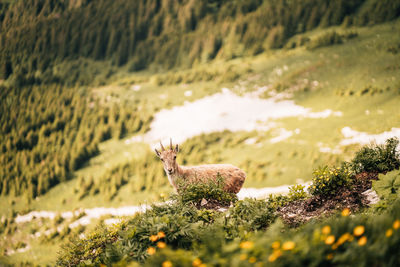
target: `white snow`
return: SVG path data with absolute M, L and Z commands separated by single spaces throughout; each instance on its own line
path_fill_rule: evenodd
M 184 92 L 184 96 L 188 97 L 192 96 L 193 92 L 190 90 L 188 90 Z
M 171 109 L 164 109 L 155 114 L 154 119 L 151 125 L 151 129 L 144 137 L 144 141 L 154 145 L 159 140 L 169 142 L 169 138 L 172 137 L 175 143 L 180 143 L 189 138 L 205 133 L 217 132 L 225 130 L 236 131 L 248 131 L 257 130 L 266 131 L 270 129 L 273 124 L 273 120 L 289 117 L 318 118 L 325 118 L 329 116 L 342 116 L 341 112 L 336 112 L 328 109 L 320 112 L 312 112 L 311 109 L 296 105 L 293 100 L 279 100 L 279 95 L 266 99 L 262 99 L 250 94 L 246 94 L 243 96 L 236 95 L 227 88 L 223 88 L 221 92 L 199 99 L 193 102 L 187 102 L 181 106 L 176 106 Z
M 351 127 L 344 127 L 341 131 L 344 137 L 344 138 L 340 143 L 341 146 L 344 146 L 352 144 L 360 144 L 365 145 L 373 143 L 380 144 L 384 144 L 387 139 L 393 137 L 395 137 L 400 138 L 400 128 L 392 128 L 391 131 L 386 131 L 380 134 L 370 134 L 363 132 L 359 132 L 350 128 Z
M 237 195 L 240 200 L 244 199 L 245 198 L 255 198 L 260 199 L 267 198 L 269 195 L 274 194 L 285 194 L 289 193 L 289 187 L 292 185 L 284 185 L 276 187 L 255 188 L 242 188 L 238 194 Z M 310 186 L 311 182 L 307 182 L 309 183 L 302 183 L 302 184 L 305 188 L 305 190 Z

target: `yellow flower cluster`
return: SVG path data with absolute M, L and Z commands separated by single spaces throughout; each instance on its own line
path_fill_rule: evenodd
M 282 250 L 285 251 L 289 251 L 294 249 L 296 245 L 296 243 L 292 241 L 285 241 L 281 247 L 281 243 L 278 241 L 274 241 L 271 245 L 272 249 L 273 247 L 273 252 L 270 256 L 269 254 L 268 260 L 269 262 L 273 262 L 282 255 Z
M 164 261 L 162 264 L 162 267 L 172 267 L 173 265 L 171 261 L 167 260 L 168 261 Z
M 398 230 L 400 227 L 400 220 L 398 219 L 396 219 L 393 223 L 392 228 L 390 228 L 385 232 L 385 236 L 387 237 L 391 237 L 392 236 L 394 232 L 393 230 Z
M 365 226 L 361 225 L 356 226 L 353 230 L 353 235 L 347 232 L 343 234 L 336 240 L 336 237 L 333 235 L 326 236 L 331 233 L 331 227 L 327 225 L 323 227 L 321 231 L 324 235 L 322 238 L 324 241 L 326 245 L 331 245 L 332 250 L 335 250 L 346 242 L 352 242 L 354 239 L 354 237 L 359 237 L 358 241 L 357 242 L 359 246 L 364 246 L 367 242 L 367 237 L 362 235 L 365 233 Z M 389 236 L 393 233 L 387 231 L 385 236 Z M 329 257 L 333 259 L 333 255 Z
M 192 266 L 195 267 L 206 267 L 206 264 L 202 263 L 201 259 L 197 258 L 192 262 Z
M 156 234 L 158 235 L 152 235 L 149 237 L 150 241 L 154 242 L 158 241 L 158 240 L 166 237 L 165 233 L 161 231 Z
M 244 241 L 240 243 L 240 248 L 243 249 L 252 249 L 254 247 L 254 243 L 250 241 Z

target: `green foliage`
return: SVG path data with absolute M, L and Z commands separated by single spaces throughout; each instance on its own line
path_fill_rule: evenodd
M 141 260 L 145 266 L 151 266 L 171 263 L 175 266 L 197 266 L 201 264 L 224 266 L 250 266 L 254 263 L 277 266 L 301 266 L 310 262 L 320 265 L 328 265 L 332 264 L 369 266 L 384 263 L 384 266 L 395 266 L 400 263 L 397 254 L 400 244 L 400 202 L 396 201 L 387 211 L 380 215 L 372 214 L 357 214 L 353 216 L 343 216 L 337 215 L 318 221 L 307 223 L 299 229 L 292 230 L 284 226 L 279 220 L 274 223 L 266 230 L 260 230 L 256 233 L 243 231 L 239 238 L 227 238 L 225 231 L 227 223 L 206 225 L 195 223 L 188 227 L 188 218 L 195 219 L 195 210 L 189 211 L 184 221 L 181 215 L 191 207 L 174 206 L 164 207 L 157 211 L 138 215 L 133 219 L 122 226 L 106 231 L 100 230 L 88 237 L 100 236 L 100 238 L 88 238 L 68 247 L 69 251 L 63 251 L 58 260 L 58 264 L 63 266 L 74 265 L 126 263 Z M 248 208 L 253 210 L 254 205 L 259 206 L 261 202 L 245 200 L 246 205 L 240 207 L 241 212 L 227 214 L 221 219 L 230 221 L 232 216 L 239 217 L 244 221 L 249 218 Z M 173 236 L 186 240 L 190 237 L 192 242 L 184 244 L 177 244 Z M 175 231 L 176 222 L 170 221 L 173 217 L 182 225 Z M 120 236 L 116 238 L 111 233 L 115 233 Z M 160 216 L 155 216 L 157 212 L 161 212 Z M 105 247 L 105 251 L 100 247 Z
M 225 228 L 228 237 L 233 238 L 245 234 L 244 230 L 245 231 L 253 231 L 265 229 L 274 222 L 277 217 L 276 212 L 275 214 L 276 209 L 273 204 L 269 201 L 247 198 L 244 200 L 239 201 L 232 207 L 228 211 L 229 220 L 226 221 Z
M 396 138 L 387 139 L 384 145 L 378 145 L 364 146 L 361 150 L 357 152 L 352 162 L 353 169 L 356 173 L 367 172 L 374 172 L 383 173 L 391 171 L 400 167 L 400 155 L 398 150 L 397 152 L 397 147 L 399 144 L 399 140 Z
M 392 203 L 397 199 L 400 197 L 400 171 L 396 170 L 397 171 L 392 171 L 384 175 L 385 174 L 379 174 L 379 180 L 374 181 L 373 184 L 373 188 L 377 193 L 379 196 L 381 200 L 379 203 L 380 206 L 377 208 L 384 208 L 391 204 Z
M 353 23 L 358 25 L 373 24 L 395 19 L 398 15 L 399 5 L 397 1 L 361 0 L 325 2 L 320 0 L 294 1 L 275 0 L 253 1 L 186 1 L 176 2 L 152 0 L 148 1 L 128 1 L 120 0 L 82 1 L 28 0 L 2 4 L 0 11 L 0 45 L 2 49 L 0 55 L 0 77 L 9 79 L 10 84 L 21 86 L 36 84 L 62 83 L 67 85 L 78 84 L 88 84 L 95 80 L 99 85 L 105 82 L 119 66 L 128 65 L 129 71 L 138 71 L 146 68 L 165 69 L 176 67 L 189 67 L 200 62 L 206 62 L 216 59 L 229 59 L 244 55 L 254 55 L 268 49 L 281 48 L 292 35 L 319 27 Z M 96 61 L 106 61 L 106 64 L 97 64 Z
M 178 189 L 179 195 L 177 195 L 178 200 L 184 204 L 190 203 L 195 205 L 199 207 L 203 199 L 209 202 L 214 201 L 219 205 L 224 206 L 228 206 L 238 200 L 236 194 L 224 191 L 224 185 L 222 177 L 217 177 L 216 181 L 212 180 L 209 180 L 203 183 L 194 183 L 182 181 L 178 181 Z
M 295 201 L 299 200 L 304 199 L 308 196 L 306 191 L 304 190 L 305 188 L 306 187 L 300 184 L 298 184 L 296 185 L 290 186 L 289 189 L 288 197 L 290 200 L 291 201 Z
M 0 194 L 5 195 L 12 195 L 17 196 L 25 194 L 28 199 L 32 199 L 47 192 L 50 188 L 69 179 L 73 171 L 82 167 L 88 160 L 99 152 L 98 143 L 110 138 L 121 138 L 127 133 L 141 132 L 146 131 L 151 119 L 147 108 L 140 102 L 133 109 L 126 101 L 118 105 L 111 103 L 104 104 L 105 99 L 92 95 L 88 95 L 84 90 L 68 89 L 58 86 L 45 88 L 33 86 L 35 87 L 15 90 L 4 88 L 0 91 L 0 97 L 2 104 L 0 110 L 0 148 L 1 152 L 0 157 Z M 85 184 L 80 190 L 91 187 Z M 86 192 L 81 190 L 81 197 L 83 197 Z
M 316 49 L 316 48 L 328 46 L 342 43 L 346 40 L 354 38 L 358 36 L 358 33 L 354 32 L 350 32 L 340 33 L 335 31 L 331 31 L 322 34 L 314 38 L 313 38 L 309 41 L 305 41 L 307 49 Z M 301 41 L 305 39 L 302 39 L 301 38 L 300 43 L 304 43 Z
M 332 167 L 324 166 L 317 169 L 313 172 L 312 184 L 309 188 L 309 192 L 313 195 L 328 196 L 335 195 L 338 191 L 338 190 L 342 188 L 351 186 L 352 182 L 352 178 L 354 175 L 349 165 L 345 164 L 339 167 Z

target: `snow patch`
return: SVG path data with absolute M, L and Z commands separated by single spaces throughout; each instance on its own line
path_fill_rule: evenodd
M 290 117 L 317 118 L 325 118 L 329 116 L 342 116 L 341 112 L 333 111 L 328 109 L 320 112 L 312 112 L 311 109 L 296 105 L 293 100 L 279 100 L 281 96 L 277 95 L 268 99 L 261 99 L 250 94 L 246 94 L 243 96 L 236 95 L 227 88 L 222 88 L 222 92 L 211 95 L 197 100 L 193 102 L 187 102 L 181 106 L 176 106 L 171 109 L 164 109 L 154 115 L 154 119 L 151 125 L 151 130 L 142 138 L 146 142 L 152 144 L 160 140 L 169 142 L 169 138 L 172 137 L 175 143 L 180 143 L 189 138 L 205 133 L 217 132 L 227 130 L 234 131 L 251 131 L 256 130 L 265 131 L 270 130 L 274 119 Z
M 387 139 L 390 138 L 395 137 L 400 138 L 400 128 L 392 128 L 391 131 L 386 131 L 380 134 L 370 134 L 363 132 L 359 132 L 350 128 L 351 127 L 344 127 L 341 131 L 345 139 L 343 139 L 340 143 L 341 146 L 344 146 L 354 144 L 360 144 L 365 145 L 373 143 L 380 144 L 384 144 Z M 400 147 L 397 148 L 400 149 Z

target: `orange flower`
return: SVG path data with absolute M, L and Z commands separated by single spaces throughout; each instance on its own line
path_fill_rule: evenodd
M 337 243 L 338 247 L 339 246 L 346 242 L 347 241 L 351 239 L 351 235 L 348 233 L 343 234 L 338 240 Z
M 330 245 L 332 245 L 335 241 L 335 236 L 333 235 L 328 236 L 325 240 L 325 244 Z
M 172 267 L 173 266 L 172 262 L 167 260 L 168 261 L 164 261 L 162 264 L 162 267 Z
M 360 226 L 356 226 L 353 231 L 354 236 L 361 236 L 365 231 L 365 227 L 361 225 Z
M 395 220 L 393 224 L 393 228 L 396 230 L 400 228 L 400 220 L 396 219 L 398 220 Z
M 358 240 L 358 245 L 363 246 L 365 245 L 367 241 L 367 237 L 363 236 Z
M 333 259 L 333 254 L 331 253 L 327 255 L 326 258 L 326 259 L 330 260 Z
M 156 249 L 154 247 L 150 247 L 147 249 L 147 253 L 150 255 L 152 255 L 156 253 Z
M 165 233 L 161 231 L 157 233 L 157 236 L 159 239 L 164 238 L 166 237 Z
M 341 215 L 345 217 L 348 216 L 349 216 L 350 212 L 350 209 L 346 208 L 344 210 L 343 208 Z
M 199 267 L 202 263 L 202 261 L 198 258 L 197 258 L 192 262 L 192 266 L 195 267 Z
M 292 241 L 288 241 L 284 243 L 283 242 L 282 249 L 285 250 L 291 250 L 295 247 L 295 243 Z
M 256 262 L 256 258 L 254 257 L 250 257 L 249 259 L 249 263 L 255 263 Z
M 322 229 L 322 233 L 326 235 L 330 234 L 331 230 L 331 227 L 328 225 L 324 226 Z
M 271 262 L 273 262 L 282 255 L 282 252 L 280 250 L 276 250 L 268 257 L 268 261 Z
M 278 241 L 274 241 L 271 246 L 273 249 L 279 249 L 280 245 L 280 242 Z
M 166 243 L 161 241 L 157 243 L 157 247 L 162 249 L 163 248 L 167 247 L 166 246 Z
M 240 248 L 243 249 L 249 249 L 253 248 L 254 244 L 253 242 L 249 241 L 244 241 L 240 243 Z
M 156 235 L 152 235 L 149 237 L 150 241 L 154 242 L 158 240 L 158 236 Z
M 385 234 L 387 238 L 388 237 L 389 237 L 393 235 L 393 230 L 392 229 L 388 229 Z

